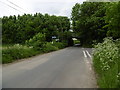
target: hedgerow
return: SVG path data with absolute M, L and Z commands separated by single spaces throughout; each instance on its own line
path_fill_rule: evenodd
M 119 68 L 120 62 L 120 40 L 114 40 L 111 38 L 105 38 L 103 43 L 99 43 L 98 45 L 95 45 L 95 47 L 93 55 L 93 60 L 95 71 L 97 72 L 98 78 L 98 84 L 100 88 L 116 88 L 120 87 L 120 66 Z
M 24 46 L 19 44 L 15 44 L 14 46 L 6 47 L 2 49 L 2 62 L 3 64 L 8 63 L 10 63 L 16 60 L 29 57 L 33 56 L 39 53 L 39 52 L 33 49 L 33 47 Z

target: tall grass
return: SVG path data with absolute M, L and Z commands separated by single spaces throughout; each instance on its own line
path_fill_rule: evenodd
M 94 54 L 93 55 L 93 59 L 94 67 L 98 75 L 98 84 L 100 88 L 117 88 L 119 87 L 120 89 L 120 65 L 119 67 L 120 63 L 120 40 L 114 40 L 111 38 L 105 38 L 103 43 L 99 43 L 99 44 L 95 46 Z
M 33 47 L 31 43 L 30 47 L 29 45 L 25 46 L 27 45 L 14 44 L 16 45 L 7 45 L 3 46 L 2 51 L 2 62 L 3 64 L 8 63 L 14 62 L 14 61 L 25 58 L 33 56 L 38 54 L 52 52 L 50 51 L 55 51 L 61 49 L 65 47 L 63 43 L 57 42 L 56 41 L 53 45 L 51 42 L 47 42 L 45 43 L 41 46 L 40 47 L 36 46 L 35 47 L 33 43 Z
M 23 46 L 23 45 L 16 44 L 13 46 L 8 46 L 3 48 L 2 51 L 2 63 L 5 64 L 6 63 L 10 63 L 16 60 L 20 59 L 25 58 L 36 55 L 38 52 L 39 51 L 35 51 L 32 47 Z
M 28 40 L 27 39 L 25 45 L 16 44 L 14 45 L 4 45 L 2 49 L 2 61 L 3 65 L 5 63 L 10 63 L 16 60 L 24 58 L 30 57 L 37 54 L 51 52 L 51 51 L 55 51 L 59 49 L 61 49 L 65 47 L 64 43 L 56 42 L 55 41 L 53 45 L 51 42 L 46 42 L 45 38 L 45 34 L 39 33 L 37 34 Z

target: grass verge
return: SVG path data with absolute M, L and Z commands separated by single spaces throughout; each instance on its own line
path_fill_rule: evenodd
M 38 54 L 46 53 L 54 51 L 61 49 L 65 47 L 63 44 L 58 42 L 57 44 L 57 42 L 53 44 L 50 42 L 48 42 L 44 44 L 43 47 L 40 48 L 40 47 L 35 48 L 31 46 L 32 47 L 24 45 L 16 44 L 12 46 L 11 45 L 7 45 L 3 46 L 2 51 L 2 63 L 4 64 L 11 63 L 17 60 L 21 59 L 26 58 L 37 55 Z
M 29 57 L 33 56 L 39 53 L 39 52 L 34 50 L 33 48 L 21 45 L 17 44 L 13 46 L 8 47 L 10 46 L 8 46 L 2 49 L 2 62 L 3 64 L 8 63 L 10 63 L 16 60 Z
M 120 88 L 120 65 L 119 67 L 120 63 L 120 40 L 114 40 L 111 38 L 105 38 L 103 43 L 99 43 L 99 44 L 95 46 L 95 48 L 93 56 L 93 60 L 95 71 L 97 72 L 98 76 L 98 84 L 100 88 Z

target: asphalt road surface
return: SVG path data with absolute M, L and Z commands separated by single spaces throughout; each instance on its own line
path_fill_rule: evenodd
M 94 76 L 94 72 L 92 69 L 92 59 L 91 55 L 92 49 L 88 48 L 70 47 L 61 50 L 45 54 L 36 56 L 28 59 L 17 62 L 11 64 L 5 65 L 3 65 L 3 88 L 95 88 L 97 87 L 95 75 Z

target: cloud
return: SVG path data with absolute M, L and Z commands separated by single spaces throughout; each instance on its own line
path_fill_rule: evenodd
M 70 16 L 71 10 L 74 5 L 74 4 L 78 2 L 79 3 L 81 3 L 86 0 L 8 0 L 14 3 L 24 9 L 21 9 L 11 4 L 6 0 L 2 0 L 2 2 L 7 3 L 5 4 L 4 4 L 0 2 L 0 11 L 3 13 L 0 13 L 0 17 L 5 16 L 16 15 L 20 14 L 21 15 L 25 13 L 33 14 L 37 12 L 38 13 L 47 13 L 51 15 Z M 12 8 L 6 5 L 7 4 L 9 5 L 16 8 L 18 10 L 15 10 Z
M 61 15 L 70 17 L 72 8 L 75 4 L 76 3 L 71 2 L 70 3 L 66 3 L 61 9 L 58 15 Z

